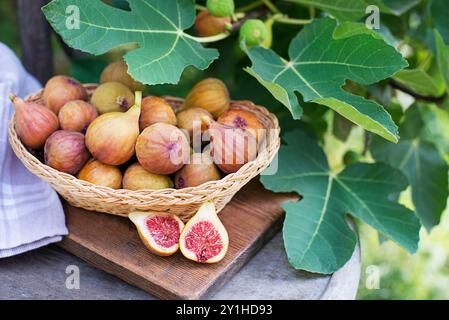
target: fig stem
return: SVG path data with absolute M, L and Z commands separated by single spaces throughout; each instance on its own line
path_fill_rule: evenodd
M 223 32 L 213 36 L 203 37 L 197 37 L 186 34 L 184 35 L 191 39 L 201 43 L 207 43 L 219 41 L 224 39 L 230 36 L 231 33 L 227 32 Z
M 313 20 L 309 19 L 298 19 L 290 18 L 286 15 L 281 14 L 277 14 L 272 17 L 275 22 L 287 24 L 300 25 L 304 25 L 309 23 Z
M 11 93 L 9 95 L 9 100 L 10 98 L 11 102 L 15 102 L 14 101 L 17 96 L 15 94 Z
M 204 7 L 206 6 L 196 4 L 195 7 L 198 11 L 207 11 L 207 7 Z
M 266 7 L 267 7 L 274 13 L 278 13 L 282 12 L 270 1 L 272 0 L 262 0 L 262 1 Z
M 237 14 L 238 13 L 242 12 L 246 12 L 254 9 L 263 5 L 264 5 L 263 1 L 261 0 L 260 0 L 250 3 L 249 4 L 236 9 Z
M 139 108 L 141 107 L 142 99 L 142 91 L 136 91 L 135 94 L 135 106 L 136 104 Z
M 208 125 L 209 125 L 214 121 L 212 120 L 208 117 L 204 115 L 203 114 L 200 118 L 200 120 Z

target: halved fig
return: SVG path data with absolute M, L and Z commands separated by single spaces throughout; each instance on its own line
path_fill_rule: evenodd
M 184 227 L 184 223 L 176 216 L 172 214 L 160 212 L 133 212 L 128 215 L 130 219 L 136 226 L 140 237 L 146 247 L 155 254 L 162 256 L 168 256 L 173 254 L 179 249 L 179 241 L 180 235 Z
M 186 225 L 180 236 L 180 248 L 183 255 L 189 259 L 201 263 L 215 263 L 221 261 L 227 252 L 229 241 L 228 234 L 224 226 L 218 217 L 214 204 L 211 202 L 206 202 L 201 206 L 196 214 L 190 220 Z

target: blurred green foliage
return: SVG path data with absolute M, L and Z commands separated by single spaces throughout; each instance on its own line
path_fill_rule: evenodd
M 18 27 L 18 23 L 16 11 L 16 1 L 5 0 L 1 2 L 0 9 L 0 42 L 4 43 L 16 52 L 19 56 L 21 55 L 20 44 L 20 40 Z

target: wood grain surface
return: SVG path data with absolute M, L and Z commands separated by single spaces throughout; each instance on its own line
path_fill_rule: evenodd
M 281 205 L 283 201 L 296 198 L 296 195 L 276 194 L 264 189 L 256 178 L 239 192 L 220 214 L 220 218 L 228 231 L 230 240 L 229 250 L 226 256 L 220 263 L 212 265 L 204 265 L 189 261 L 182 256 L 180 252 L 170 257 L 161 257 L 151 254 L 142 244 L 133 225 L 128 219 L 110 215 L 90 212 L 65 204 L 68 226 L 70 233 L 60 245 L 66 250 L 99 268 L 120 278 L 162 299 L 196 299 L 207 298 L 228 281 L 281 227 L 283 212 Z

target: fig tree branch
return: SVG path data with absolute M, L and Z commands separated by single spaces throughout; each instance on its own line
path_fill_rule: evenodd
M 428 96 L 422 95 L 402 85 L 396 81 L 392 79 L 390 79 L 389 83 L 392 87 L 405 93 L 413 97 L 417 100 L 432 102 L 438 104 L 442 103 L 447 97 L 447 92 L 440 96 L 435 97 L 433 96 Z

